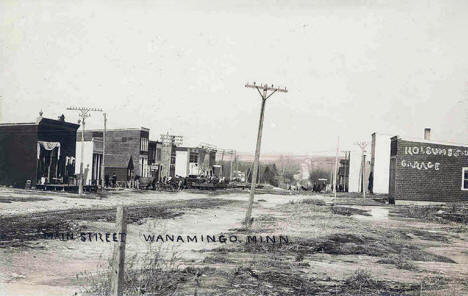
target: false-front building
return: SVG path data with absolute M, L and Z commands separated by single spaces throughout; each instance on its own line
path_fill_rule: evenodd
M 75 156 L 76 134 L 79 125 L 67 122 L 66 123 L 63 114 L 58 120 L 48 119 L 41 116 L 35 122 L 27 123 L 6 123 L 0 124 L 0 184 L 17 187 L 24 187 L 27 183 L 33 186 L 40 184 L 65 184 L 71 182 L 74 177 L 75 171 Z

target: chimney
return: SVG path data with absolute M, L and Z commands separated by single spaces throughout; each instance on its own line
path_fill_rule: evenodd
M 426 140 L 430 140 L 430 136 L 431 130 L 430 128 L 425 128 L 424 131 L 424 139 Z
M 37 117 L 36 122 L 37 124 L 40 123 L 43 117 L 42 118 L 43 112 L 41 108 L 41 111 L 39 113 L 39 117 Z

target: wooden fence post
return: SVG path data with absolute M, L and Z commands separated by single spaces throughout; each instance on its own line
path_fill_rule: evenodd
M 111 281 L 112 295 L 115 296 L 122 296 L 124 288 L 124 274 L 125 252 L 126 236 L 127 228 L 126 215 L 127 217 L 126 209 L 122 206 L 118 206 L 116 214 L 116 233 L 118 234 L 119 240 L 114 246 L 113 258 L 112 265 L 112 283 Z

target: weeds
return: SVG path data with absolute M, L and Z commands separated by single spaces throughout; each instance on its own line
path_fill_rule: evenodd
M 351 276 L 346 279 L 345 280 L 345 286 L 349 288 L 361 291 L 363 288 L 370 289 L 381 289 L 385 287 L 381 283 L 374 279 L 373 279 L 370 271 L 362 269 L 357 269 Z
M 323 200 L 317 199 L 303 199 L 301 202 L 301 203 L 306 204 L 310 204 L 318 206 L 326 206 L 326 204 Z
M 367 212 L 369 211 L 354 208 L 346 207 L 342 207 L 332 206 L 331 208 L 331 212 L 334 214 L 342 215 L 347 216 L 356 215 L 354 214 L 366 216 L 372 216 Z
M 398 269 L 411 270 L 417 270 L 417 269 L 416 265 L 411 262 L 410 259 L 403 255 L 392 255 L 387 258 L 384 258 L 377 261 L 377 263 L 384 264 L 391 264 L 395 265 Z
M 447 205 L 415 206 L 406 206 L 397 208 L 394 212 L 396 214 L 404 217 L 420 219 L 428 221 L 436 222 L 446 224 L 444 223 L 454 222 L 464 224 L 468 224 L 468 207 L 466 203 L 452 203 Z
M 149 251 L 139 259 L 136 255 L 126 258 L 126 264 L 124 280 L 124 295 L 140 295 L 144 294 L 163 295 L 172 295 L 178 288 L 179 284 L 190 279 L 192 272 L 186 269 L 180 269 L 178 264 L 179 260 L 176 252 L 172 252 L 168 260 L 161 256 L 165 251 L 161 245 L 157 246 L 149 245 Z M 112 294 L 111 286 L 112 270 L 112 260 L 108 260 L 107 266 L 101 266 L 96 274 L 86 272 L 78 275 L 84 282 L 88 284 L 82 291 L 83 295 L 107 296 Z

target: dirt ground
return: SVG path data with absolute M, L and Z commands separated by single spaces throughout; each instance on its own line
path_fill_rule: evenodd
M 112 253 L 113 243 L 99 240 L 81 241 L 78 233 L 114 233 L 115 207 L 124 204 L 128 210 L 128 223 L 126 255 L 131 270 L 132 258 L 154 255 L 155 249 L 163 261 L 174 261 L 176 268 L 164 271 L 165 277 L 160 281 L 166 289 L 157 295 L 415 295 L 468 295 L 468 251 L 467 204 L 426 204 L 398 203 L 391 206 L 369 198 L 365 200 L 341 193 L 336 200 L 326 195 L 285 195 L 257 194 L 252 229 L 246 232 L 242 224 L 249 194 L 241 193 L 220 194 L 185 192 L 176 193 L 123 191 L 80 198 L 73 194 L 30 191 L 0 188 L 0 295 L 81 295 L 96 283 L 91 279 L 104 279 L 108 261 Z M 239 237 L 237 242 L 167 242 L 150 243 L 145 240 L 150 234 L 190 236 L 222 235 Z M 44 238 L 43 232 L 74 233 L 75 238 L 67 240 Z M 267 236 L 271 238 L 287 237 L 288 242 L 265 241 Z M 258 237 L 257 243 L 246 243 L 248 235 Z M 137 270 L 142 266 L 132 266 Z

